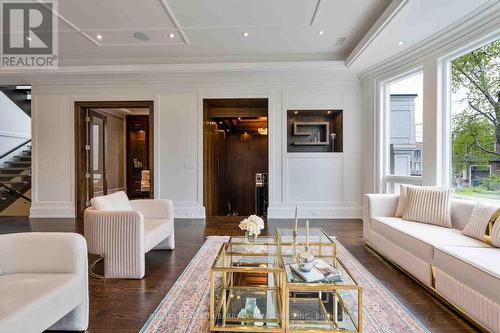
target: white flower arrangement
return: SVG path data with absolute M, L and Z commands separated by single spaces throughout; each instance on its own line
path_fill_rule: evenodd
M 239 229 L 247 231 L 250 234 L 257 236 L 260 235 L 262 228 L 263 230 L 265 225 L 263 219 L 258 216 L 254 215 L 252 215 L 247 218 L 241 221 L 239 225 Z

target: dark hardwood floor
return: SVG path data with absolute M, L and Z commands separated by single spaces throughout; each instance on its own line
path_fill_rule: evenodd
M 239 217 L 237 218 L 209 218 L 205 220 L 175 220 L 176 246 L 175 251 L 152 251 L 146 255 L 146 277 L 140 280 L 89 279 L 90 301 L 90 324 L 88 332 L 138 332 L 204 242 L 205 237 L 211 235 L 238 235 L 242 234 L 238 227 Z M 315 227 L 321 227 L 330 234 L 335 235 L 360 262 L 419 320 L 432 332 L 458 333 L 463 332 L 477 332 L 470 326 L 459 316 L 432 296 L 411 279 L 394 267 L 366 248 L 362 240 L 362 223 L 358 220 L 314 220 L 311 224 Z M 36 219 L 0 217 L 0 234 L 17 232 L 44 231 L 81 232 L 83 228 L 81 223 L 66 219 Z M 276 227 L 290 226 L 291 222 L 283 220 L 269 220 L 263 234 L 273 234 Z

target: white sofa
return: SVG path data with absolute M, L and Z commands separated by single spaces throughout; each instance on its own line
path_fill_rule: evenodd
M 453 228 L 447 228 L 409 221 L 394 217 L 400 195 L 386 194 L 368 194 L 364 196 L 363 217 L 363 237 L 368 245 L 399 266 L 482 326 L 493 332 L 500 332 L 500 248 L 495 248 L 481 241 L 462 235 L 461 231 L 467 223 L 474 207 L 474 202 L 457 199 L 452 200 L 451 216 Z
M 142 279 L 145 274 L 145 254 L 153 249 L 157 250 L 174 249 L 175 245 L 174 232 L 174 216 L 173 205 L 170 200 L 162 200 L 144 199 L 118 203 L 115 197 L 110 205 L 110 210 L 97 210 L 93 207 L 87 208 L 84 213 L 84 234 L 88 244 L 88 252 L 102 256 L 104 263 L 104 278 L 131 278 Z M 128 200 L 124 194 L 117 200 Z M 132 210 L 123 210 L 123 208 L 129 205 Z M 118 210 L 113 210 L 114 204 Z
M 54 330 L 83 331 L 88 328 L 88 288 L 87 251 L 85 239 L 81 235 L 72 233 L 37 233 L 36 232 L 0 235 L 0 333 L 40 333 L 47 329 Z

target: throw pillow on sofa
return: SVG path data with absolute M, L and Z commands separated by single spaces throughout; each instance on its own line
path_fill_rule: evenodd
M 434 187 L 418 186 L 411 186 L 407 188 L 408 203 L 405 211 L 402 217 L 403 219 L 418 222 L 437 225 L 440 226 L 450 228 L 452 227 L 451 218 L 451 199 L 453 191 L 450 189 L 443 189 Z
M 483 241 L 485 236 L 486 230 L 491 219 L 495 219 L 498 217 L 496 213 L 499 211 L 499 207 L 477 203 L 475 206 L 467 224 L 463 230 L 462 229 L 462 234 Z
M 408 187 L 418 187 L 433 188 L 437 188 L 439 187 L 431 186 L 422 186 L 412 185 L 400 184 L 399 198 L 396 210 L 395 217 L 402 218 L 408 204 L 408 196 L 407 191 Z
M 399 198 L 396 210 L 395 217 L 401 218 L 402 217 L 407 206 L 407 189 L 409 185 L 400 184 Z

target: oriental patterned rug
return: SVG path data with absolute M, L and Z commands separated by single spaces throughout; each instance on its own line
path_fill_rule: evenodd
M 206 241 L 160 304 L 143 327 L 140 333 L 168 333 L 172 332 L 199 333 L 210 332 L 209 327 L 209 274 L 211 266 L 222 244 L 229 240 L 229 236 L 210 236 Z M 337 241 L 337 254 L 348 267 L 363 289 L 363 331 L 368 333 L 395 332 L 430 332 L 414 318 L 404 306 L 400 304 L 388 290 L 365 268 L 355 258 L 341 243 Z

